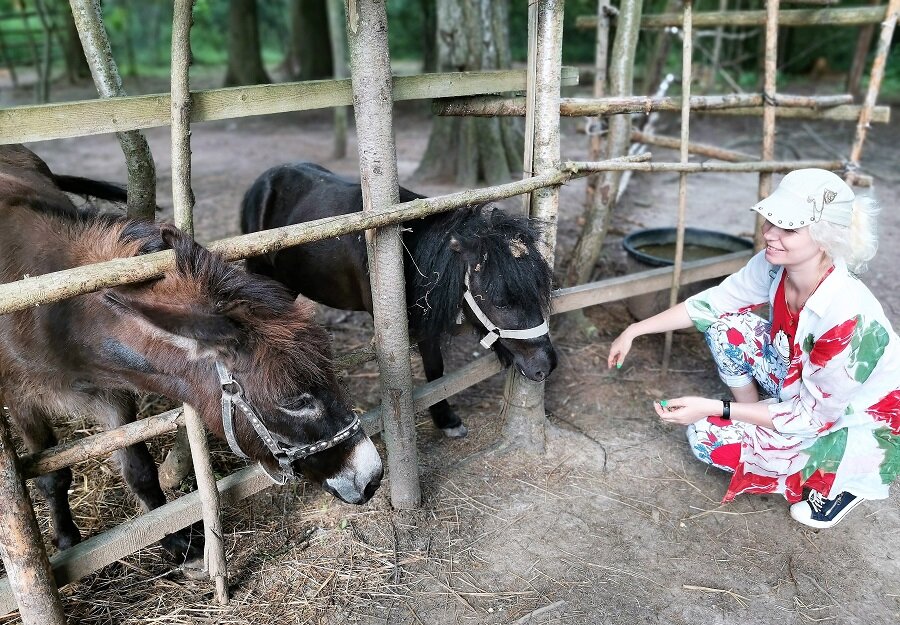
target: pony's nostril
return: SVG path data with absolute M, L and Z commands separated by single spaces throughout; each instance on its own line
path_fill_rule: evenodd
M 381 478 L 375 478 L 365 487 L 364 492 L 364 500 L 367 501 L 373 496 L 379 487 L 381 482 Z
M 539 381 L 544 381 L 546 377 L 546 375 L 543 371 L 539 371 L 535 373 L 534 377 L 534 381 L 541 382 Z

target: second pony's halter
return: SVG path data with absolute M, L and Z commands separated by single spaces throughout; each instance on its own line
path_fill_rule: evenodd
M 479 342 L 485 349 L 489 348 L 500 338 L 514 339 L 519 340 L 539 337 L 549 333 L 549 325 L 546 319 L 540 325 L 521 330 L 514 330 L 502 329 L 495 325 L 480 308 L 470 289 L 469 270 L 468 267 L 464 280 L 466 289 L 463 296 L 464 300 L 478 320 L 482 323 L 488 332 Z

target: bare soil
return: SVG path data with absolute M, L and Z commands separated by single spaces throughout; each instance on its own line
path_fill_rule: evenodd
M 658 421 L 650 400 L 684 394 L 722 395 L 724 391 L 696 333 L 677 333 L 671 373 L 660 376 L 661 336 L 639 339 L 623 370 L 610 372 L 604 367 L 610 342 L 631 320 L 622 302 L 589 309 L 586 314 L 601 332 L 591 341 L 562 326 L 553 336 L 562 360 L 546 387 L 548 453 L 538 457 L 500 451 L 502 374 L 461 394 L 453 400 L 472 431 L 466 440 L 444 440 L 423 413 L 418 430 L 423 506 L 412 513 L 391 510 L 386 484 L 368 506 L 349 507 L 302 482 L 265 492 L 224 513 L 233 602 L 226 607 L 214 605 L 210 583 L 186 580 L 150 547 L 63 590 L 71 623 L 388 623 L 395 624 L 506 623 L 760 623 L 894 623 L 900 621 L 900 564 L 894 548 L 900 532 L 900 494 L 895 486 L 889 500 L 866 502 L 836 528 L 817 533 L 791 521 L 783 498 L 744 496 L 723 507 L 727 476 L 692 459 L 681 429 Z M 244 191 L 265 168 L 291 160 L 312 160 L 349 177 L 357 174 L 356 145 L 352 134 L 346 159 L 332 160 L 330 112 L 312 112 L 198 124 L 193 130 L 193 187 L 197 198 L 195 228 L 201 242 L 237 234 L 239 202 Z M 900 132 L 897 123 L 873 128 L 865 150 L 864 169 L 876 177 L 876 193 L 883 203 L 882 250 L 865 278 L 895 323 L 900 323 L 900 295 L 896 288 L 900 218 L 894 204 L 900 184 L 896 153 Z M 618 208 L 597 277 L 622 273 L 621 236 L 638 228 L 675 225 L 678 175 L 636 174 Z M 711 174 L 692 177 L 689 186 L 688 224 L 751 237 L 757 176 Z M 137 513 L 109 461 L 96 461 L 77 468 L 72 498 L 79 524 L 90 535 Z M 125 167 L 115 136 L 107 135 L 32 144 L 54 171 L 124 181 Z M 847 155 L 854 134 L 853 123 L 779 123 L 780 157 L 829 158 Z M 404 185 L 430 195 L 456 190 L 452 185 L 417 181 L 413 173 L 427 142 L 430 120 L 426 104 L 397 106 L 396 126 L 400 178 Z M 760 121 L 697 116 L 690 129 L 695 140 L 752 152 L 760 142 Z M 579 180 L 561 189 L 558 260 L 564 260 L 577 238 L 586 185 Z M 367 316 L 320 309 L 322 321 L 332 328 L 337 352 L 363 347 L 372 337 Z M 158 167 L 160 205 L 170 207 L 169 129 L 146 132 Z M 369 364 L 347 376 L 356 403 L 363 409 L 378 402 L 377 373 Z M 580 120 L 563 120 L 563 158 L 585 159 L 587 142 Z M 481 351 L 474 337 L 459 337 L 453 343 L 448 368 L 462 365 Z M 239 465 L 219 445 L 214 458 L 220 472 Z M 26 101 L 31 93 L 3 91 L 0 105 Z M 663 118 L 659 131 L 677 136 L 677 118 Z M 654 149 L 655 160 L 674 160 L 678 154 Z M 66 93 L 69 98 L 94 97 L 87 88 Z M 91 428 L 79 419 L 68 431 Z M 9 615 L 0 624 L 20 622 Z

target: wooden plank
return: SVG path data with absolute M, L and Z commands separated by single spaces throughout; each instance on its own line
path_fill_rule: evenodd
M 0 109 L 0 144 L 28 142 L 166 126 L 171 123 L 170 94 L 152 94 L 105 100 L 94 100 Z M 193 107 L 191 119 L 193 123 L 267 114 L 318 109 L 352 104 L 350 79 L 283 83 L 196 91 L 192 91 Z M 462 96 L 525 90 L 525 70 L 499 70 L 479 72 L 456 72 L 394 77 L 394 101 Z M 578 84 L 577 68 L 563 67 L 564 85 Z
M 54 576 L 59 587 L 66 585 L 158 541 L 167 534 L 188 526 L 201 519 L 201 500 L 199 492 L 195 491 L 152 511 L 148 512 L 53 556 L 50 560 Z M 226 507 L 236 505 L 239 501 L 271 486 L 272 482 L 258 466 L 254 465 L 218 481 L 222 505 Z M 16 609 L 8 578 L 4 578 L 0 580 L 0 615 Z
M 861 105 L 841 105 L 832 108 L 817 110 L 777 107 L 775 109 L 776 118 L 791 119 L 805 119 L 847 121 L 857 121 L 862 109 Z M 747 108 L 740 108 L 698 111 L 698 114 L 741 116 L 762 116 L 764 107 L 749 107 Z M 877 106 L 872 109 L 871 123 L 889 123 L 891 111 L 889 106 Z
M 595 305 L 619 300 L 628 297 L 662 290 L 671 285 L 673 270 L 672 266 L 659 268 L 554 291 L 552 303 L 552 314 L 558 314 Z M 750 250 L 697 261 L 688 262 L 683 265 L 681 284 L 686 284 L 733 273 L 745 265 L 752 255 Z

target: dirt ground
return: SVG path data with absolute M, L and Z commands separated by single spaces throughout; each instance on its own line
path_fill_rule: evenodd
M 366 507 L 350 507 L 301 482 L 267 491 L 225 512 L 232 604 L 215 606 L 210 583 L 186 580 L 163 561 L 151 547 L 63 590 L 71 623 L 354 623 L 429 624 L 474 623 L 563 624 L 663 623 L 894 623 L 900 621 L 900 564 L 894 548 L 900 532 L 900 491 L 883 501 L 866 502 L 836 528 L 818 533 L 793 522 L 782 497 L 744 496 L 723 507 L 727 476 L 693 460 L 680 428 L 660 423 L 650 406 L 653 399 L 689 394 L 719 396 L 724 393 L 697 333 L 677 333 L 671 373 L 660 376 L 661 337 L 639 338 L 623 370 L 610 372 L 604 366 L 610 342 L 631 320 L 623 304 L 617 303 L 586 311 L 601 333 L 591 342 L 563 329 L 553 335 L 562 360 L 546 387 L 548 452 L 541 457 L 499 452 L 502 374 L 462 393 L 453 400 L 471 430 L 468 439 L 445 441 L 423 414 L 418 427 L 423 506 L 412 513 L 391 510 L 386 484 Z M 238 234 L 238 205 L 244 190 L 269 166 L 292 160 L 314 160 L 342 174 L 357 175 L 356 144 L 351 136 L 347 159 L 331 160 L 330 113 L 312 112 L 198 124 L 193 131 L 193 187 L 197 198 L 195 228 L 201 242 Z M 896 324 L 900 324 L 900 300 L 893 268 L 900 262 L 897 157 L 900 129 L 897 123 L 870 132 L 863 163 L 883 204 L 881 250 L 865 279 Z M 597 276 L 613 276 L 622 270 L 621 236 L 637 228 L 675 225 L 677 205 L 677 174 L 636 174 L 617 211 Z M 757 176 L 708 174 L 689 180 L 688 224 L 751 237 L 754 219 L 747 209 L 756 197 Z M 78 468 L 72 496 L 78 523 L 89 535 L 137 513 L 109 463 L 101 460 Z M 30 145 L 58 172 L 124 181 L 124 164 L 115 137 L 106 135 Z M 829 158 L 847 155 L 854 134 L 853 123 L 779 123 L 779 157 Z M 415 169 L 427 142 L 430 119 L 426 104 L 405 104 L 397 108 L 398 165 L 402 184 L 427 194 L 445 193 L 455 187 L 416 181 Z M 692 120 L 692 140 L 753 151 L 761 138 L 759 121 L 707 116 Z M 338 353 L 369 343 L 371 324 L 366 316 L 320 309 L 322 320 L 332 328 Z M 562 188 L 558 259 L 565 259 L 577 236 L 586 187 L 581 180 Z M 169 129 L 146 132 L 158 167 L 160 204 L 170 209 Z M 362 408 L 377 402 L 377 374 L 370 364 L 348 375 L 355 402 Z M 563 158 L 585 159 L 587 142 L 580 120 L 563 120 Z M 473 336 L 455 339 L 447 368 L 460 366 L 482 351 Z M 30 93 L 0 91 L 0 105 L 27 101 Z M 222 471 L 237 464 L 218 446 L 215 461 Z M 677 136 L 677 118 L 662 118 L 658 131 Z M 675 160 L 677 153 L 654 149 L 655 160 Z M 93 97 L 88 88 L 65 94 L 72 98 Z M 0 618 L 0 625 L 20 622 L 11 616 Z

